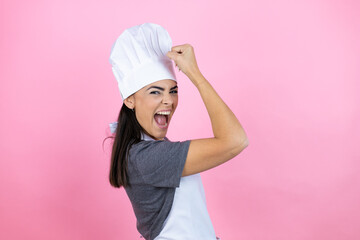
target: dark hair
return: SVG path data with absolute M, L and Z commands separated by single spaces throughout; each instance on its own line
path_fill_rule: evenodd
M 124 104 L 123 104 L 118 117 L 118 123 L 116 131 L 112 148 L 111 161 L 109 176 L 109 181 L 112 186 L 117 188 L 130 186 L 128 179 L 127 169 L 128 163 L 128 156 L 129 150 L 132 145 L 141 141 L 141 134 L 143 130 L 136 118 L 134 110 L 130 109 Z

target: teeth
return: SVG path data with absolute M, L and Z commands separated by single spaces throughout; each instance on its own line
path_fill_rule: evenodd
M 170 115 L 170 111 L 165 111 L 161 112 L 157 112 L 156 114 L 163 115 Z

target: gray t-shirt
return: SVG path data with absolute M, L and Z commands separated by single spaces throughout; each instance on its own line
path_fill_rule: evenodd
M 128 166 L 128 172 L 130 187 L 125 188 L 127 194 L 132 204 L 133 209 L 137 219 L 137 229 L 144 238 L 152 240 L 158 236 L 162 229 L 164 223 L 171 209 L 176 188 L 179 187 L 181 177 L 189 148 L 190 140 L 179 142 L 171 142 L 165 136 L 164 140 L 142 141 L 136 144 L 132 145 L 129 151 Z

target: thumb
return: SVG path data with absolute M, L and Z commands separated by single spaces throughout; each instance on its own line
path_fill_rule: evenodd
M 175 61 L 175 59 L 177 56 L 176 52 L 168 51 L 166 54 L 166 56 Z

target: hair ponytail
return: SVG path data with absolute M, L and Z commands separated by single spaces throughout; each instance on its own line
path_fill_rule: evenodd
M 129 186 L 128 176 L 127 172 L 128 160 L 128 156 L 129 150 L 132 145 L 141 141 L 141 136 L 142 128 L 136 119 L 135 112 L 127 107 L 125 104 L 123 104 L 118 117 L 118 123 L 116 131 L 112 148 L 111 161 L 109 176 L 110 183 L 113 187 L 120 188 L 121 186 L 125 187 Z

